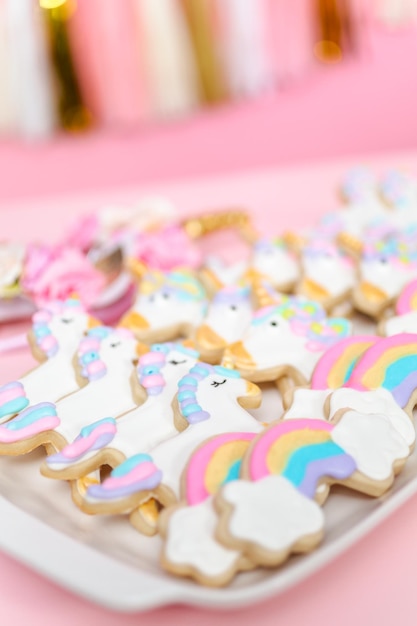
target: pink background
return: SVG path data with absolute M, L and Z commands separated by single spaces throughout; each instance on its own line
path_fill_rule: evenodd
M 75 212 L 61 197 L 45 203 L 41 198 L 62 193 L 67 197 L 89 190 L 112 190 L 113 197 L 135 197 L 139 191 L 113 191 L 121 186 L 143 186 L 168 192 L 184 210 L 201 209 L 232 203 L 247 206 L 256 212 L 264 231 L 273 220 L 277 231 L 287 226 L 300 227 L 334 204 L 334 188 L 346 166 L 365 153 L 417 148 L 417 95 L 414 78 L 406 68 L 414 65 L 417 54 L 417 39 L 415 31 L 396 36 L 382 30 L 374 36 L 360 63 L 350 59 L 344 66 L 323 69 L 304 83 L 273 98 L 266 97 L 255 106 L 244 103 L 235 110 L 218 108 L 211 116 L 201 115 L 191 121 L 143 131 L 64 138 L 41 146 L 6 144 L 0 145 L 0 200 L 5 210 L 0 212 L 1 237 L 27 238 L 56 236 L 75 213 L 99 204 L 97 194 L 80 198 Z M 370 623 L 389 626 L 400 620 L 403 625 L 415 624 L 417 497 L 413 498 L 386 522 L 332 564 L 282 596 L 243 611 L 213 613 L 184 607 L 173 607 L 133 616 L 121 616 L 94 606 L 55 586 L 5 555 L 0 555 L 0 597 L 3 620 L 15 624 L 49 625 L 98 624 L 142 624 L 147 626 L 182 623 L 188 625 L 236 624 L 237 617 L 242 625 L 267 624 L 315 625 L 337 622 L 338 626 Z M 0 358 L 1 383 L 22 372 L 31 359 L 21 353 Z M 409 164 L 417 173 L 417 153 L 405 153 L 374 160 L 381 168 L 395 164 Z M 287 164 L 328 158 L 333 162 L 293 169 Z M 39 199 L 36 210 L 11 202 L 16 198 Z M 161 184 L 160 180 L 187 179 L 193 182 Z M 258 174 L 229 173 L 260 169 Z M 353 155 L 351 159 L 333 160 L 342 155 Z M 278 165 L 280 170 L 260 170 Z M 222 178 L 206 177 L 221 172 Z
M 203 626 L 212 626 L 214 619 L 223 624 L 236 624 L 237 617 L 243 625 L 251 626 L 255 623 L 269 624 L 314 625 L 337 622 L 338 626 L 372 623 L 382 626 L 391 626 L 399 616 L 403 625 L 415 624 L 415 577 L 417 557 L 416 525 L 417 515 L 417 498 L 415 497 L 388 520 L 345 554 L 300 585 L 281 596 L 242 611 L 213 612 L 178 606 L 152 611 L 142 615 L 122 616 L 95 606 L 61 589 L 4 555 L 0 555 L 0 597 L 3 619 L 13 624 L 51 625 L 59 622 L 60 626 L 91 623 L 127 625 L 140 623 L 147 626 L 178 623 Z M 237 202 L 253 210 L 262 229 L 271 231 L 271 222 L 276 233 L 287 227 L 305 226 L 322 212 L 332 208 L 335 202 L 335 189 L 349 161 L 343 160 L 324 165 L 269 170 L 190 182 L 162 184 L 158 187 L 180 205 L 184 213 L 200 208 L 222 206 Z M 60 198 L 9 206 L 14 210 L 0 211 L 0 231 L 6 236 L 20 234 L 23 238 L 50 237 L 62 232 L 72 216 L 100 203 L 104 199 L 126 199 L 138 197 L 138 190 L 120 190 L 108 194 L 81 196 L 77 200 Z M 0 384 L 18 375 L 33 363 L 28 353 L 20 352 L 0 358 Z M 417 153 L 404 153 L 363 160 L 382 171 L 394 163 L 407 165 L 417 173 Z

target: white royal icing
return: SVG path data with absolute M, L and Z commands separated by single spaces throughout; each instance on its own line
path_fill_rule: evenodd
M 218 521 L 218 517 L 213 509 L 212 498 L 210 497 L 200 504 L 188 507 L 183 507 L 176 510 L 170 515 L 165 545 L 164 547 L 165 557 L 171 564 L 179 566 L 186 566 L 194 568 L 205 576 L 214 578 L 223 575 L 235 566 L 240 556 L 240 552 L 223 547 L 214 537 L 214 532 Z
M 329 390 L 315 390 L 303 388 L 298 388 L 293 393 L 293 398 L 291 406 L 285 413 L 283 417 L 285 419 L 295 419 L 299 418 L 316 419 L 326 419 L 326 415 L 324 413 L 324 403 L 330 392 Z
M 412 311 L 402 315 L 393 317 L 385 321 L 384 326 L 384 333 L 386 336 L 390 336 L 402 333 L 417 333 L 417 311 Z
M 149 396 L 143 404 L 130 410 L 119 418 L 116 425 L 117 432 L 107 447 L 120 451 L 126 458 L 139 453 L 146 452 L 155 446 L 178 433 L 177 429 L 175 428 L 171 403 L 174 396 L 177 391 L 177 381 L 186 374 L 196 361 L 194 357 L 174 349 L 167 353 L 165 365 L 161 370 L 165 383 L 163 389 L 159 395 Z M 87 460 L 100 453 L 101 449 L 88 452 L 79 460 L 75 459 L 72 464 L 70 460 L 64 465 L 68 467 Z M 59 471 L 63 468 L 62 463 L 55 463 L 47 458 L 48 468 Z M 174 360 L 177 364 L 169 363 Z M 113 416 L 107 412 L 106 415 Z
M 410 447 L 415 443 L 415 429 L 412 421 L 402 408 L 397 403 L 389 390 L 382 388 L 367 391 L 363 391 L 347 388 L 340 388 L 331 393 L 329 404 L 329 419 L 331 420 L 338 410 L 348 408 L 363 414 L 370 414 L 374 413 L 383 414 L 387 419 L 391 425 L 401 436 Z
M 338 297 L 348 292 L 356 283 L 356 273 L 355 266 L 351 263 L 347 262 L 341 255 L 336 253 L 331 256 L 326 256 L 324 252 L 319 256 L 312 257 L 306 253 L 303 257 L 304 277 L 314 281 L 317 285 L 326 290 L 330 297 Z
M 61 315 L 55 315 L 48 324 L 58 343 L 58 350 L 56 354 L 27 374 L 19 379 L 23 386 L 30 404 L 36 404 L 40 402 L 55 402 L 59 399 L 79 389 L 79 385 L 76 378 L 76 373 L 73 363 L 73 357 L 88 325 L 88 314 L 76 312 L 72 314 L 67 311 Z M 70 323 L 62 321 L 71 319 Z
M 249 297 L 240 301 L 235 304 L 213 300 L 209 307 L 207 315 L 203 323 L 210 328 L 228 344 L 230 344 L 240 339 L 243 333 L 250 323 L 252 318 L 253 311 Z
M 388 418 L 382 414 L 365 414 L 354 411 L 347 411 L 336 425 L 332 432 L 332 440 L 353 457 L 357 465 L 357 469 L 370 480 L 382 481 L 392 477 L 393 464 L 408 457 L 410 453 L 410 448 L 398 432 L 391 424 Z
M 191 424 L 183 431 L 174 437 L 152 449 L 151 454 L 154 464 L 163 472 L 163 483 L 171 488 L 178 499 L 180 484 L 180 476 L 193 451 L 203 442 L 214 435 L 229 432 L 258 432 L 262 430 L 262 425 L 237 403 L 237 398 L 245 396 L 247 385 L 246 381 L 240 378 L 226 378 L 220 374 L 211 374 L 200 382 L 196 393 L 197 401 L 201 408 L 210 414 L 210 418 L 195 424 Z M 213 381 L 221 382 L 223 379 L 227 381 L 216 388 L 212 385 Z
M 130 376 L 132 372 L 133 362 L 137 357 L 135 350 L 137 342 L 132 338 L 126 338 L 120 339 L 116 333 L 112 333 L 100 341 L 100 359 L 106 364 L 107 372 L 102 378 L 90 382 L 79 391 L 63 399 L 56 404 L 57 414 L 60 419 L 60 424 L 54 429 L 68 441 L 72 441 L 83 427 L 105 417 L 116 417 L 132 409 L 136 404 L 132 395 Z
M 414 265 L 410 263 L 409 266 L 400 267 L 396 264 L 386 261 L 378 259 L 367 259 L 362 261 L 360 265 L 360 271 L 361 281 L 368 283 L 376 287 L 386 294 L 390 298 L 397 296 L 406 285 L 410 281 L 417 276 L 417 264 Z
M 277 289 L 281 287 L 297 281 L 300 275 L 300 268 L 296 256 L 283 245 L 278 245 L 271 241 L 262 241 L 255 246 L 251 262 L 251 267 L 258 272 Z
M 316 502 L 305 497 L 286 479 L 277 475 L 270 475 L 256 482 L 251 482 L 240 480 L 230 482 L 224 486 L 221 493 L 222 499 L 233 506 L 233 510 L 229 523 L 229 533 L 235 538 L 266 550 L 281 551 L 287 551 L 300 540 L 307 536 L 319 533 L 323 530 L 324 522 L 324 515 L 322 510 Z

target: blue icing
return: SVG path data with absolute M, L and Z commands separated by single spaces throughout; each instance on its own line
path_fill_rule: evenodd
M 397 361 L 387 367 L 384 380 L 382 386 L 389 390 L 393 390 L 403 382 L 403 380 L 411 374 L 417 371 L 417 354 L 402 357 Z
M 303 482 L 308 465 L 312 462 L 337 455 L 345 454 L 345 451 L 339 446 L 331 441 L 328 442 L 307 445 L 293 452 L 288 459 L 287 464 L 281 475 L 291 482 L 294 486 L 298 486 Z
M 116 424 L 116 420 L 111 417 L 107 417 L 86 426 L 81 429 L 80 434 L 83 437 L 88 437 L 96 428 L 105 423 L 107 423 Z
M 17 413 L 27 407 L 30 401 L 25 397 L 20 397 L 12 400 L 6 403 L 0 407 L 0 418 Z
M 230 467 L 226 476 L 222 484 L 224 484 L 234 480 L 237 480 L 239 477 L 242 460 L 240 459 L 239 459 L 233 463 Z
M 181 407 L 181 412 L 185 418 L 196 412 L 198 412 L 202 411 L 201 407 L 196 403 L 192 404 L 190 404 L 184 407 Z
M 120 465 L 115 468 L 111 473 L 111 477 L 122 477 L 126 475 L 131 471 L 137 466 L 142 463 L 147 462 L 152 462 L 153 460 L 151 456 L 147 454 L 142 453 L 131 456 L 127 459 Z
M 40 405 L 36 405 L 27 409 L 21 413 L 13 420 L 4 424 L 4 428 L 13 431 L 24 428 L 46 417 L 52 416 L 56 416 L 56 410 L 55 405 L 49 403 L 45 403 Z
M 220 366 L 214 366 L 214 369 L 216 373 L 227 377 L 228 378 L 232 378 L 236 379 L 240 378 L 240 374 L 238 371 Z

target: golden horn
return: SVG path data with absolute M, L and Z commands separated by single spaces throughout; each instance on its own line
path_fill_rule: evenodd
M 232 209 L 215 212 L 206 213 L 192 218 L 185 219 L 183 223 L 183 227 L 190 238 L 195 239 L 218 230 L 229 228 L 235 228 L 240 229 L 244 232 L 248 232 L 251 225 L 250 217 L 246 211 L 237 209 Z
M 126 267 L 129 272 L 133 275 L 133 277 L 140 280 L 148 272 L 148 268 L 144 262 L 138 260 L 131 257 L 126 260 Z
M 342 232 L 337 235 L 336 241 L 342 250 L 348 254 L 352 255 L 356 257 L 360 257 L 362 253 L 364 245 L 362 241 L 353 235 L 345 232 Z
M 278 304 L 278 297 L 273 295 L 270 290 L 266 288 L 264 283 L 260 277 L 253 280 L 252 288 L 255 301 L 255 306 L 258 308 L 262 308 Z
M 228 369 L 235 369 L 234 366 L 234 362 L 229 348 L 226 348 L 223 354 L 223 356 L 220 363 L 221 366 Z
M 291 231 L 288 231 L 283 234 L 282 238 L 285 244 L 290 248 L 294 250 L 300 252 L 305 245 L 307 241 L 305 237 L 295 232 Z

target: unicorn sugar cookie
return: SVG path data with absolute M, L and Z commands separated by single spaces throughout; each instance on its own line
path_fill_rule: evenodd
M 195 337 L 195 344 L 203 361 L 211 363 L 219 363 L 227 346 L 240 339 L 244 331 L 250 324 L 252 317 L 251 293 L 248 287 L 229 286 L 218 291 L 209 305 L 208 311 L 203 323 L 197 330 Z
M 126 329 L 115 329 L 99 326 L 89 331 L 85 338 L 81 340 L 78 350 L 78 358 L 82 376 L 89 383 L 78 391 L 66 396 L 55 404 L 43 402 L 29 406 L 13 418 L 0 426 L 0 454 L 11 455 L 20 455 L 41 446 L 54 450 L 60 450 L 79 433 L 80 429 L 107 416 L 118 416 L 132 409 L 136 404 L 132 392 L 130 380 L 134 362 L 137 358 L 137 343 L 132 334 Z
M 241 461 L 256 433 L 244 432 L 240 433 L 227 433 L 210 438 L 194 451 L 181 477 L 181 498 L 179 503 L 162 511 L 158 521 L 158 528 L 164 540 L 161 562 L 163 567 L 174 574 L 193 578 L 202 584 L 213 586 L 225 585 L 232 579 L 236 572 L 253 567 L 253 564 L 238 551 L 229 549 L 217 541 L 214 535 L 217 523 L 217 517 L 213 505 L 213 497 L 224 484 L 238 477 Z
M 52 302 L 45 308 L 36 312 L 33 316 L 32 328 L 28 336 L 29 344 L 35 357 L 42 363 L 16 381 L 12 381 L 0 387 L 0 422 L 4 421 L 31 405 L 43 402 L 53 402 L 77 390 L 79 386 L 72 360 L 81 339 L 88 328 L 97 325 L 97 321 L 88 316 L 78 299 L 68 299 L 63 302 Z
M 250 273 L 260 279 L 267 280 L 277 291 L 288 293 L 292 292 L 300 276 L 300 265 L 296 254 L 282 237 L 274 239 L 262 239 L 256 242 L 253 249 L 252 257 L 249 263 L 250 269 Z
M 163 479 L 158 491 L 163 494 L 162 505 L 175 504 L 180 496 L 180 476 L 193 450 L 208 438 L 226 432 L 259 432 L 263 426 L 247 412 L 246 408 L 257 408 L 261 401 L 261 392 L 257 386 L 241 378 L 238 372 L 221 367 L 198 362 L 178 383 L 178 391 L 177 402 L 174 406 L 176 425 L 180 432 L 175 436 L 158 445 L 149 451 L 155 465 L 162 473 Z M 117 481 L 113 480 L 115 471 L 118 477 L 123 477 L 123 483 L 133 484 L 135 478 L 131 476 L 131 459 L 127 459 L 100 485 L 94 485 L 88 488 L 84 497 L 83 509 L 87 512 L 100 511 L 103 500 L 108 504 L 113 498 L 114 511 L 120 498 Z M 131 513 L 131 523 L 140 530 L 144 527 L 140 509 Z M 151 496 L 158 500 L 158 495 L 153 492 L 144 494 L 139 484 L 137 490 L 142 492 L 142 500 L 146 502 Z M 122 498 L 123 512 L 125 507 Z
M 144 276 L 139 286 L 138 295 L 132 310 L 122 318 L 121 325 L 131 329 L 137 339 L 148 343 L 169 341 L 179 337 L 192 335 L 197 327 L 201 325 L 207 309 L 207 303 L 205 290 L 193 273 L 184 269 L 165 273 L 157 271 L 150 272 Z
M 385 240 L 368 244 L 364 247 L 359 268 L 359 282 L 353 290 L 353 304 L 357 310 L 378 320 L 392 304 L 407 284 L 417 277 L 417 245 L 412 246 L 399 235 Z
M 329 312 L 341 305 L 348 302 L 352 289 L 356 283 L 356 268 L 353 259 L 342 251 L 335 243 L 324 240 L 314 239 L 303 248 L 301 256 L 301 262 L 303 269 L 303 276 L 296 289 L 297 293 L 320 303 Z
M 160 443 L 179 433 L 175 427 L 173 411 L 171 404 L 177 390 L 177 383 L 197 361 L 198 353 L 178 343 L 153 344 L 150 351 L 140 357 L 136 372 L 137 380 L 142 389 L 141 398 L 145 389 L 147 397 L 145 401 L 116 420 L 112 417 L 105 418 L 84 428 L 76 438 L 58 453 L 47 457 L 41 468 L 43 474 L 50 477 L 73 480 L 84 476 L 106 464 L 114 468 L 128 458 L 147 452 Z M 103 501 L 103 512 L 112 512 L 110 501 L 108 509 Z M 127 509 L 135 508 L 128 500 Z M 79 503 L 82 509 L 82 497 Z
M 248 379 L 255 382 L 276 381 L 284 376 L 289 376 L 298 385 L 305 385 L 310 379 L 315 365 L 326 349 L 351 334 L 351 325 L 345 318 L 327 318 L 325 312 L 319 304 L 301 297 L 290 297 L 280 304 L 263 307 L 256 312 L 250 325 L 240 341 L 233 344 L 226 352 L 237 370 Z

